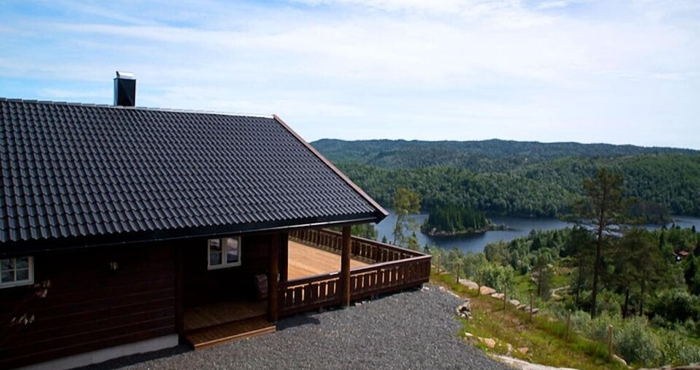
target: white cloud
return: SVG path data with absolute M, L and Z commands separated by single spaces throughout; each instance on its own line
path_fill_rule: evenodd
M 0 81 L 33 80 L 32 84 L 7 83 L 32 98 L 111 103 L 111 78 L 117 68 L 136 72 L 139 105 L 243 112 L 278 113 L 310 141 L 323 137 L 361 138 L 388 137 L 435 139 L 513 138 L 530 140 L 629 141 L 641 144 L 684 140 L 683 146 L 700 147 L 700 142 L 674 132 L 686 131 L 700 111 L 692 102 L 699 100 L 700 44 L 696 37 L 699 18 L 687 17 L 699 9 L 688 1 L 657 2 L 651 1 L 531 1 L 313 0 L 262 5 L 209 1 L 203 5 L 195 1 L 162 2 L 155 5 L 132 1 L 116 4 L 87 5 L 71 1 L 33 4 L 38 11 L 20 11 L 6 5 L 0 20 L 1 45 L 6 51 L 0 58 Z M 669 129 L 665 137 L 658 134 L 659 122 Z M 15 95 L 0 83 L 0 95 Z

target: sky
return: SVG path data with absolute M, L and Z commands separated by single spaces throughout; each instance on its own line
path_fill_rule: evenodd
M 700 149 L 700 135 L 696 130 L 700 113 L 700 0 L 301 0 L 277 1 L 169 0 L 145 1 L 1 0 L 0 5 L 0 97 L 102 104 L 113 103 L 113 79 L 117 70 L 133 72 L 137 80 L 137 106 L 252 114 L 277 114 L 307 141 L 329 138 L 345 139 L 468 140 L 500 139 L 526 141 L 630 144 Z

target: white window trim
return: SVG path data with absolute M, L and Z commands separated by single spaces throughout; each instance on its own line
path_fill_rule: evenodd
M 0 289 L 9 288 L 34 284 L 34 272 L 33 257 L 28 255 L 28 269 L 29 279 L 25 280 L 9 282 L 0 282 Z M 14 259 L 19 258 L 23 258 L 27 256 L 22 257 L 0 258 L 0 260 Z
M 242 266 L 242 257 L 241 236 L 235 237 L 227 237 L 216 239 L 207 239 L 207 270 L 214 270 L 235 267 Z M 228 238 L 237 239 L 238 253 L 238 260 L 235 262 L 227 262 L 226 255 L 226 239 L 230 239 Z M 211 249 L 210 251 L 211 241 L 217 240 L 220 244 L 221 248 L 221 264 L 212 265 L 210 255 L 211 257 Z

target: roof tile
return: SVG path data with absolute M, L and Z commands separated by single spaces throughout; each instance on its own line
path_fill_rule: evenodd
M 0 99 L 0 162 L 2 166 L 0 188 L 0 244 L 15 241 L 97 235 L 124 232 L 166 232 L 181 228 L 224 227 L 232 232 L 281 225 L 289 226 L 323 218 L 338 220 L 382 219 L 384 211 L 365 195 L 358 191 L 276 118 L 205 113 Z

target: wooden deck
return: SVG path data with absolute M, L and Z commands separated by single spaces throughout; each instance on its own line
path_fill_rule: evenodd
M 339 254 L 341 247 L 340 234 L 332 231 L 307 230 L 294 233 L 288 243 L 288 280 L 280 283 L 280 302 L 282 317 L 297 313 L 341 304 L 340 290 L 341 286 L 340 278 L 341 258 Z M 427 281 L 430 273 L 430 256 L 370 240 L 353 238 L 351 251 L 353 258 L 350 262 L 351 273 L 349 283 L 352 300 L 363 299 L 387 292 L 418 286 Z M 267 301 L 254 302 L 228 302 L 190 309 L 184 313 L 185 336 L 195 349 L 203 348 L 225 342 L 275 332 L 275 326 L 267 320 Z M 371 265 L 362 261 L 372 261 Z
M 240 339 L 248 338 L 269 333 L 276 331 L 275 325 L 267 321 L 265 317 L 256 317 L 224 324 L 200 329 L 190 332 L 185 335 L 188 342 L 192 345 L 195 350 L 206 348 L 215 345 Z
M 267 300 L 255 302 L 225 302 L 189 309 L 184 314 L 184 323 L 185 337 L 195 350 L 226 342 L 255 336 L 275 331 L 275 326 L 266 320 L 267 310 Z M 341 260 L 339 255 L 289 240 L 289 279 L 298 279 L 340 270 Z M 354 260 L 350 262 L 352 268 L 362 267 L 368 264 Z
M 288 271 L 288 279 L 291 280 L 339 271 L 341 266 L 341 256 L 336 254 L 290 240 L 288 243 L 289 250 Z M 354 259 L 350 263 L 351 269 L 367 266 L 367 264 Z
M 185 332 L 232 322 L 244 320 L 255 317 L 264 317 L 267 313 L 267 301 L 251 302 L 243 301 L 237 302 L 226 302 L 199 307 L 187 310 L 184 314 L 184 326 Z
M 247 338 L 275 331 L 275 326 L 266 320 L 267 308 L 267 301 L 251 302 L 242 301 L 238 302 L 226 302 L 188 309 L 184 314 L 184 321 L 185 337 L 195 350 L 222 343 L 239 339 Z

